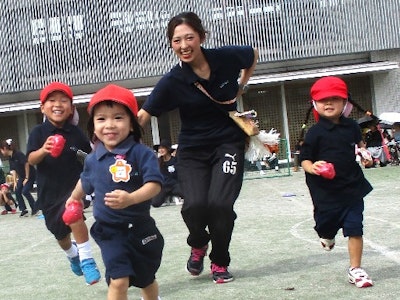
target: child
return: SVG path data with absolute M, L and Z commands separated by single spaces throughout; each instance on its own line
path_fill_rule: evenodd
M 15 215 L 16 211 L 15 201 L 11 194 L 9 190 L 9 185 L 6 183 L 4 183 L 0 185 L 0 201 L 1 215 L 5 215 L 9 213 L 8 212 L 7 205 L 10 210 L 11 213 Z
M 38 211 L 35 204 L 35 201 L 31 193 L 32 188 L 34 183 L 36 179 L 36 172 L 35 168 L 28 163 L 26 155 L 22 152 L 18 150 L 13 140 L 11 139 L 7 139 L 0 142 L 0 150 L 4 157 L 8 157 L 10 166 L 11 174 L 13 178 L 13 186 L 20 211 L 21 211 L 20 217 L 26 216 L 28 212 L 23 196 L 26 198 L 31 208 L 31 216 L 35 215 Z
M 363 223 L 364 197 L 372 190 L 372 186 L 365 178 L 355 156 L 355 146 L 364 147 L 360 129 L 356 122 L 341 115 L 346 107 L 348 95 L 347 87 L 344 81 L 336 77 L 324 77 L 315 82 L 311 89 L 311 95 L 314 107 L 319 116 L 319 121 L 308 130 L 300 153 L 301 166 L 306 173 L 306 182 L 310 191 L 314 207 L 314 217 L 316 224 L 314 228 L 318 234 L 322 245 L 325 250 L 330 251 L 335 246 L 335 237 L 339 229 L 342 228 L 344 237 L 348 237 L 348 249 L 350 260 L 350 266 L 348 270 L 348 281 L 360 288 L 372 286 L 372 281 L 367 274 L 361 267 L 361 262 L 363 247 Z M 327 162 L 332 163 L 337 175 L 331 180 L 325 178 L 321 170 Z
M 68 227 L 62 220 L 62 215 L 65 209 L 65 202 L 79 179 L 80 174 L 83 168 L 81 163 L 77 160 L 75 152 L 71 148 L 81 149 L 86 152 L 91 152 L 89 140 L 77 126 L 72 125 L 69 121 L 73 114 L 74 108 L 72 101 L 73 95 L 71 88 L 63 83 L 53 81 L 40 92 L 41 110 L 45 117 L 45 121 L 33 128 L 29 136 L 27 147 L 28 162 L 32 165 L 37 165 L 38 209 L 42 209 L 48 230 L 54 235 L 60 246 L 65 252 L 70 262 L 72 271 L 79 276 L 84 275 L 86 283 L 90 285 L 100 281 L 100 274 L 92 255 L 87 228 L 83 220 Z M 66 142 L 61 154 L 57 158 L 51 155 L 54 144 L 54 134 L 60 134 L 65 138 Z M 77 243 L 71 241 L 71 230 Z
M 82 199 L 85 194 L 96 194 L 93 203 L 93 214 L 96 220 L 91 229 L 91 234 L 101 249 L 102 255 L 106 270 L 105 276 L 108 284 L 108 300 L 119 299 L 128 299 L 128 289 L 131 285 L 141 288 L 142 297 L 146 300 L 153 300 L 158 299 L 158 285 L 155 279 L 155 274 L 160 265 L 164 241 L 150 214 L 151 198 L 160 192 L 163 178 L 159 170 L 157 159 L 151 149 L 139 142 L 142 136 L 142 129 L 137 120 L 137 102 L 131 91 L 119 86 L 111 84 L 96 92 L 90 102 L 88 108 L 89 116 L 88 131 L 95 146 L 95 151 L 87 156 L 81 177 L 67 202 L 67 206 L 78 199 Z

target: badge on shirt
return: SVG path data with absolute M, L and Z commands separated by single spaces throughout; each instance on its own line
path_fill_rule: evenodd
M 128 164 L 126 160 L 119 158 L 117 159 L 116 159 L 115 163 L 109 167 L 109 170 L 112 175 L 112 180 L 115 182 L 119 182 L 123 181 L 124 182 L 128 182 L 130 179 L 130 173 L 132 170 L 132 168 L 130 164 Z

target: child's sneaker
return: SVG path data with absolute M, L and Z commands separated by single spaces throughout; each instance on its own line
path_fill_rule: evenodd
M 330 251 L 334 248 L 335 244 L 335 239 L 330 239 L 320 238 L 320 241 L 322 246 L 324 250 L 329 251 Z
M 349 268 L 348 273 L 348 279 L 351 284 L 355 284 L 355 286 L 360 288 L 369 287 L 373 286 L 373 283 L 364 269 L 360 268 Z
M 92 285 L 100 281 L 101 276 L 96 264 L 95 260 L 92 258 L 88 258 L 90 259 L 84 259 L 81 263 L 81 267 L 85 280 L 88 285 Z
M 232 281 L 233 281 L 233 277 L 231 273 L 228 270 L 226 266 L 219 266 L 213 263 L 211 265 L 211 271 L 213 279 L 213 282 L 217 284 L 226 283 Z
M 11 214 L 16 214 L 17 212 L 17 210 L 15 209 L 11 209 Z
M 1 215 L 5 215 L 9 213 L 8 212 L 7 210 L 3 210 L 1 213 Z
M 71 258 L 69 256 L 68 259 L 70 261 L 70 265 L 71 269 L 75 275 L 80 276 L 84 275 L 83 274 L 81 267 L 80 258 L 79 260 L 79 255 L 76 256 Z
M 187 263 L 186 269 L 191 275 L 196 276 L 200 275 L 204 268 L 204 263 L 203 265 L 204 258 L 207 254 L 208 245 L 203 246 L 205 247 L 199 248 L 192 248 L 190 257 Z

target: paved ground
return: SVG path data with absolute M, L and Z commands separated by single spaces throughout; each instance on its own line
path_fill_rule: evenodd
M 365 222 L 365 243 L 363 265 L 375 282 L 374 288 L 359 289 L 347 283 L 346 274 L 348 259 L 345 239 L 339 233 L 334 251 L 326 252 L 320 248 L 317 236 L 313 229 L 311 200 L 304 182 L 304 175 L 302 171 L 287 176 L 246 180 L 236 206 L 238 216 L 231 246 L 231 269 L 236 279 L 230 284 L 213 285 L 208 271 L 209 261 L 206 257 L 205 273 L 198 277 L 192 277 L 185 272 L 184 267 L 189 254 L 189 249 L 185 242 L 187 232 L 181 218 L 179 205 L 153 209 L 152 213 L 165 238 L 166 243 L 162 265 L 157 275 L 163 300 L 254 299 L 347 299 L 399 299 L 400 259 L 400 222 L 398 217 L 400 200 L 400 167 L 389 167 L 365 170 L 366 175 L 374 186 L 374 190 L 366 199 Z M 16 215 L 0 216 L 0 241 L 1 253 L 0 262 L 1 278 L 0 299 L 44 299 L 51 300 L 106 299 L 107 287 L 104 281 L 89 287 L 85 286 L 83 279 L 72 274 L 65 257 L 45 228 L 44 221 L 35 217 L 20 218 Z M 97 245 L 93 242 L 94 254 L 104 274 L 100 253 Z M 138 289 L 131 288 L 129 299 L 140 299 Z M 93 221 L 90 207 L 87 213 L 89 226 Z

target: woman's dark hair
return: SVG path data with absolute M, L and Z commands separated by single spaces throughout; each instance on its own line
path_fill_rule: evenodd
M 195 13 L 191 12 L 183 12 L 171 18 L 168 24 L 167 29 L 167 36 L 170 43 L 171 43 L 174 33 L 176 27 L 182 24 L 185 24 L 193 28 L 199 35 L 201 39 L 204 39 L 207 33 L 208 33 L 204 28 L 201 20 Z
M 17 150 L 17 146 L 16 145 L 12 139 L 5 139 L 7 140 L 2 140 L 0 143 L 0 145 L 1 149 L 6 148 L 9 150 L 13 150 L 11 151 Z
M 133 132 L 131 131 L 129 135 L 133 135 L 135 142 L 140 142 L 142 138 L 144 131 L 142 127 L 140 125 L 137 120 L 137 117 L 134 116 L 132 112 L 127 106 L 123 105 L 124 108 L 130 117 L 131 123 L 133 128 Z M 94 113 L 95 109 L 98 104 L 96 104 L 93 108 L 87 124 L 87 129 L 89 137 L 89 138 L 92 142 L 96 142 L 97 139 L 94 133 Z M 112 106 L 116 103 L 115 102 L 111 100 L 106 100 L 108 101 L 103 101 L 99 103 L 105 104 L 110 107 L 114 107 Z

